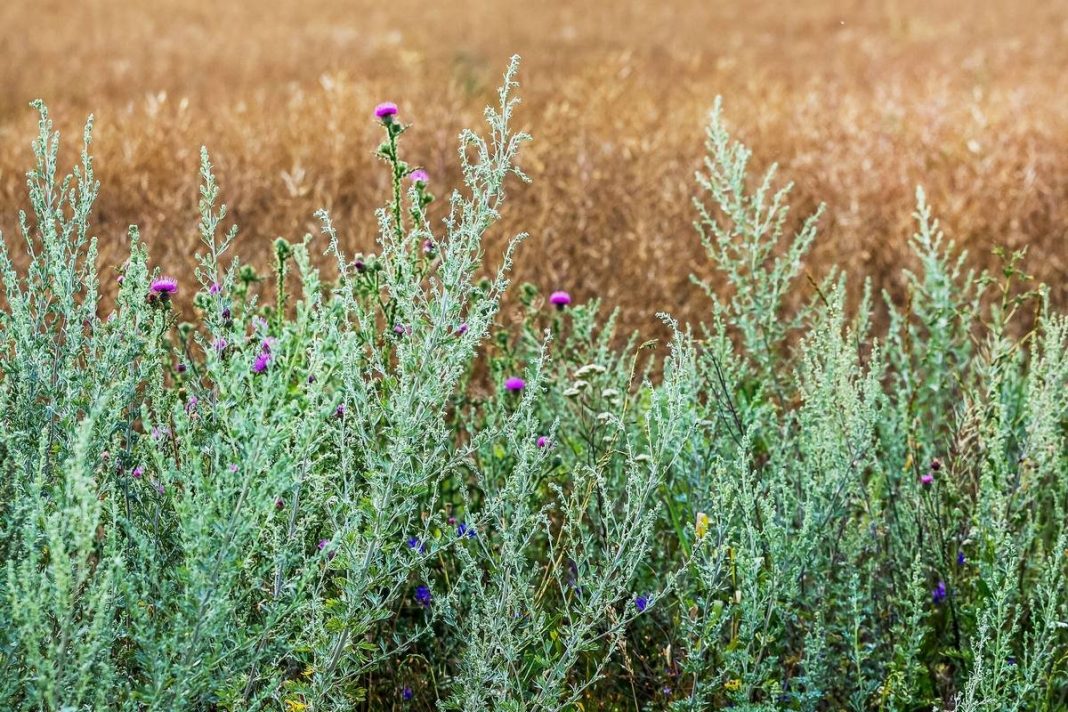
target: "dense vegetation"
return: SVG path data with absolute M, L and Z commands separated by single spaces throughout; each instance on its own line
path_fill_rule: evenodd
M 718 105 L 711 114 L 696 214 L 700 237 L 719 281 L 693 285 L 708 296 L 707 317 L 692 327 L 662 316 L 674 336 L 666 346 L 621 339 L 596 302 L 579 303 L 557 285 L 518 287 L 524 317 L 514 324 L 497 317 L 518 237 L 500 265 L 484 265 L 483 236 L 496 221 L 525 136 L 512 131 L 514 64 L 484 134 L 461 135 L 463 189 L 448 196 L 444 225 L 428 220 L 429 185 L 403 154 L 404 117 L 389 103 L 376 108 L 393 196 L 380 213 L 377 254 L 348 256 L 326 211 L 316 236 L 274 242 L 274 273 L 265 279 L 231 255 L 235 241 L 206 152 L 202 154 L 198 268 L 173 278 L 160 273 L 133 227 L 115 309 L 103 314 L 90 218 L 97 190 L 87 128 L 83 158 L 68 178 L 58 177 L 58 141 L 43 105 L 28 186 L 33 212 L 18 221 L 30 267 L 18 271 L 4 247 L 0 412 L 0 704 L 6 709 L 244 710 L 455 709 L 1039 710 L 1065 708 L 1068 601 L 1068 320 L 1021 269 L 1021 254 L 1006 254 L 999 274 L 971 273 L 918 194 L 913 272 L 903 303 L 872 294 L 850 310 L 844 273 L 804 280 L 802 263 L 817 236 L 816 214 L 787 235 L 789 187 L 749 172 L 749 151 L 727 134 Z M 192 291 L 196 321 L 180 323 L 175 298 Z M 336 262 L 337 280 L 319 276 L 318 252 Z M 880 309 L 890 327 L 875 334 L 871 316 Z

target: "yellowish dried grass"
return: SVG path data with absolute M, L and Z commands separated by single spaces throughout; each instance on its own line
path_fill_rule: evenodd
M 233 217 L 242 227 L 238 251 L 247 258 L 269 259 L 268 240 L 313 230 L 312 211 L 327 206 L 353 251 L 373 245 L 373 210 L 387 195 L 386 175 L 371 155 L 380 137 L 370 112 L 379 100 L 394 99 L 415 129 L 406 136 L 406 159 L 426 167 L 439 194 L 457 183 L 455 137 L 461 127 L 476 124 L 510 53 L 524 55 L 521 120 L 537 139 L 523 155 L 534 185 L 515 187 L 496 245 L 513 229 L 532 233 L 518 264 L 517 278 L 621 305 L 627 325 L 647 325 L 657 309 L 697 318 L 706 307 L 687 275 L 710 272 L 691 226 L 692 173 L 701 163 L 704 114 L 718 93 L 734 132 L 755 149 L 758 168 L 778 159 L 802 210 L 826 200 L 829 209 L 809 269 L 819 275 L 834 263 L 894 290 L 906 258 L 915 184 L 922 183 L 949 233 L 989 267 L 993 245 L 1031 246 L 1026 268 L 1052 284 L 1056 301 L 1068 304 L 1068 6 L 1039 0 L 851 2 L 713 2 L 693 0 L 593 2 L 496 0 L 425 2 L 402 0 L 209 2 L 205 0 L 9 0 L 0 12 L 0 224 L 9 235 L 22 197 L 33 118 L 24 103 L 42 96 L 71 137 L 88 111 L 98 115 L 96 156 L 103 187 L 97 218 L 104 266 L 120 261 L 127 224 L 140 223 L 160 266 L 181 275 L 196 244 L 197 148 L 205 142 L 212 152 Z

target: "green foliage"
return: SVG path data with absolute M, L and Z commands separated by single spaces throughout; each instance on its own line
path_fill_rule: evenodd
M 1022 254 L 1006 255 L 1001 275 L 974 275 L 940 232 L 921 191 L 905 303 L 886 298 L 888 329 L 877 333 L 869 297 L 851 311 L 843 274 L 799 286 L 802 262 L 817 233 L 819 211 L 787 236 L 789 187 L 777 188 L 774 169 L 753 183 L 748 149 L 730 138 L 717 103 L 710 120 L 698 228 L 721 281 L 703 283 L 712 301 L 708 323 L 692 328 L 662 317 L 672 335 L 667 348 L 620 337 L 596 303 L 553 306 L 530 284 L 519 289 L 520 319 L 502 325 L 499 313 L 518 236 L 496 265 L 487 264 L 482 237 L 496 224 L 525 136 L 510 129 L 516 103 L 513 61 L 483 137 L 460 135 L 464 187 L 451 193 L 443 226 L 428 222 L 431 195 L 401 155 L 404 126 L 395 115 L 381 119 L 390 184 L 376 255 L 345 256 L 332 218 L 322 211 L 320 234 L 274 240 L 271 279 L 229 257 L 235 240 L 206 151 L 201 157 L 200 250 L 193 278 L 177 281 L 193 298 L 176 303 L 132 227 L 117 300 L 103 317 L 90 215 L 96 191 L 87 127 L 81 161 L 67 178 L 58 178 L 59 143 L 43 106 L 28 184 L 32 215 L 19 217 L 29 267 L 17 270 L 4 242 L 0 251 L 5 307 L 0 313 L 0 703 L 5 709 L 246 710 L 452 709 L 1041 710 L 1067 706 L 1068 321 L 1021 270 Z M 316 249 L 336 262 L 337 278 L 329 281 L 316 268 Z M 787 294 L 811 291 L 803 307 L 789 310 Z M 190 301 L 196 318 L 178 321 Z

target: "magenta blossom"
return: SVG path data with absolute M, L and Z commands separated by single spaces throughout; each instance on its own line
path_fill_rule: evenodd
M 210 295 L 218 295 L 221 291 L 221 285 L 217 282 L 213 282 L 210 286 L 208 291 Z
M 380 119 L 388 120 L 399 112 L 396 104 L 392 102 L 384 102 L 377 105 L 375 109 L 375 116 Z
M 565 291 L 554 291 L 549 298 L 549 302 L 559 310 L 562 310 L 571 303 L 572 299 L 569 293 Z
M 216 351 L 221 352 L 226 349 L 228 344 L 225 338 L 219 337 L 212 342 L 212 344 Z
M 456 330 L 457 335 L 461 336 L 467 333 L 469 329 L 468 323 L 464 322 L 459 325 Z
M 425 170 L 419 169 L 412 172 L 409 176 L 410 181 L 414 184 L 419 184 L 426 185 L 429 181 L 429 175 Z
M 550 442 L 548 436 L 541 436 L 537 438 L 536 444 L 538 448 L 546 448 Z
M 928 487 L 932 485 L 934 481 L 934 475 L 930 472 L 925 474 L 920 477 L 920 481 L 923 486 Z
M 138 465 L 133 469 L 132 474 L 133 478 L 140 479 L 143 475 L 143 471 L 144 471 L 142 466 Z
M 252 371 L 257 374 L 260 374 L 266 371 L 271 358 L 271 355 L 267 352 L 261 352 L 256 358 L 252 366 Z
M 176 293 L 178 289 L 178 284 L 176 279 L 172 277 L 162 276 L 151 282 L 150 289 L 153 295 L 165 299 Z
M 505 388 L 512 393 L 520 393 L 525 387 L 525 381 L 521 378 L 512 376 L 514 377 L 507 378 L 504 384 Z

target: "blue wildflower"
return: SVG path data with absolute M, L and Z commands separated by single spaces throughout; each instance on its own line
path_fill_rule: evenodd
M 421 585 L 417 587 L 415 594 L 415 599 L 423 608 L 429 608 L 432 600 L 432 595 L 430 590 L 426 585 Z
M 940 580 L 936 586 L 932 591 L 932 601 L 937 605 L 941 604 L 946 597 L 947 593 L 945 582 Z
M 641 613 L 645 611 L 648 605 L 649 601 L 647 597 L 643 595 L 639 595 L 634 599 L 634 604 L 639 613 Z

